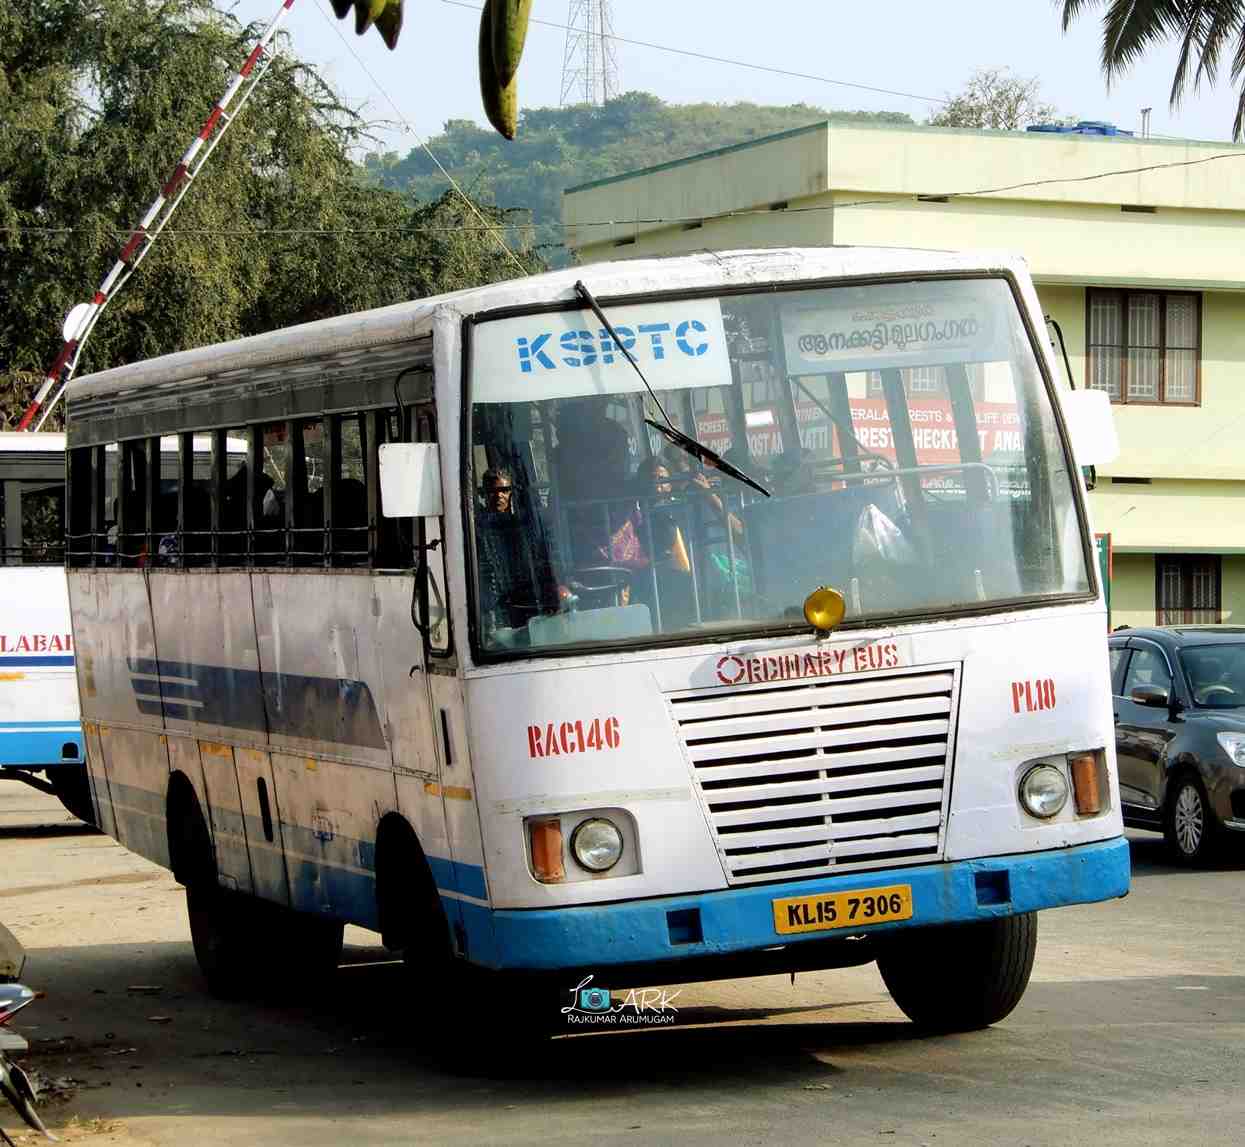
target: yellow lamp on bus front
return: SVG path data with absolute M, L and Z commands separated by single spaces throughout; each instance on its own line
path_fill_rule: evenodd
M 822 586 L 810 593 L 805 600 L 803 607 L 804 616 L 810 625 L 820 632 L 830 632 L 842 622 L 846 609 L 845 599 L 840 592 L 830 587 Z

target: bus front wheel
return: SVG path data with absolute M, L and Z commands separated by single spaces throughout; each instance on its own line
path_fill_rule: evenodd
M 880 974 L 897 1005 L 918 1027 L 945 1032 L 978 1030 L 1002 1020 L 1017 1006 L 1029 982 L 1036 948 L 1037 924 L 1035 912 L 977 922 L 893 933 L 878 959 Z

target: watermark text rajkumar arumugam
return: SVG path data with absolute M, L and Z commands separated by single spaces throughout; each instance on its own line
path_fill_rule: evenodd
M 675 1022 L 678 1009 L 672 1003 L 682 992 L 659 988 L 630 989 L 620 1002 L 615 1003 L 611 991 L 604 987 L 593 985 L 593 975 L 589 974 L 570 992 L 571 1002 L 560 1010 L 568 1025 L 594 1027 L 670 1026 Z

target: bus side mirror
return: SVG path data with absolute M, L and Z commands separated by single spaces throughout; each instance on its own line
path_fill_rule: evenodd
M 1121 452 L 1107 392 L 1082 388 L 1082 390 L 1061 392 L 1060 399 L 1065 421 L 1068 428 L 1076 461 L 1081 467 L 1105 464 L 1115 460 Z
M 438 446 L 433 443 L 388 443 L 378 447 L 382 514 L 388 518 L 419 517 L 436 517 L 441 515 L 443 509 Z

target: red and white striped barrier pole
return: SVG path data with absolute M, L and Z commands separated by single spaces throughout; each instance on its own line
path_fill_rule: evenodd
M 65 322 L 63 347 L 18 425 L 18 430 L 28 430 L 37 415 L 41 415 L 35 429 L 40 429 L 58 402 L 73 375 L 85 343 L 101 314 L 145 257 L 176 210 L 187 190 L 251 95 L 272 61 L 265 52 L 295 0 L 285 0 L 205 121 L 202 128 L 120 252 L 119 257 L 89 303 L 75 305 Z

